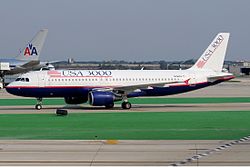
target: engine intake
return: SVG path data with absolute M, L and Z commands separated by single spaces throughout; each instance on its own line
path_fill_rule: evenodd
M 112 92 L 106 91 L 92 91 L 94 92 L 89 92 L 88 98 L 89 102 L 90 105 L 95 106 L 108 106 L 114 104 L 114 101 L 117 101 L 122 100 L 121 96 L 117 95 Z

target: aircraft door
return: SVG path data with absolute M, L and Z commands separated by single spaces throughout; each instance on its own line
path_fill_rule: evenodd
M 39 74 L 41 75 L 37 75 L 38 85 L 40 87 L 45 87 L 46 83 L 46 75 L 44 74 Z

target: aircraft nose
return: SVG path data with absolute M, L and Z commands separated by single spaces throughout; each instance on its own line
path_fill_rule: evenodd
M 8 93 L 15 95 L 17 95 L 17 90 L 18 88 L 13 86 L 13 84 L 11 83 L 7 85 L 6 88 L 5 88 Z
M 10 85 L 10 84 L 5 87 L 5 88 L 8 93 L 12 94 L 11 91 L 12 93 L 11 89 L 12 90 L 11 86 Z

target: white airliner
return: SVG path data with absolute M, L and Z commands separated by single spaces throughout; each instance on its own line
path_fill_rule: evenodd
M 163 96 L 186 92 L 202 88 L 235 78 L 232 74 L 226 72 L 222 72 L 223 65 L 230 33 L 219 33 L 194 65 L 190 69 L 184 70 L 59 70 L 37 71 L 27 73 L 22 75 L 15 81 L 9 84 L 6 89 L 9 93 L 20 96 L 31 97 L 36 97 L 37 99 L 36 109 L 41 109 L 42 98 L 47 97 L 64 97 L 66 104 L 79 104 L 87 102 L 94 106 L 104 106 L 107 108 L 112 108 L 115 101 L 123 101 L 121 105 L 123 109 L 130 109 L 132 104 L 128 102 L 128 98 L 144 96 Z
M 23 49 L 17 57 L 13 58 L 1 58 L 0 61 L 1 62 L 9 63 L 10 69 L 10 71 L 8 71 L 4 74 L 7 75 L 12 75 L 29 71 L 35 66 L 39 65 L 40 61 L 39 62 L 39 57 L 43 46 L 48 32 L 48 29 L 43 29 L 39 31 L 31 41 L 27 43 L 26 47 L 23 48 Z

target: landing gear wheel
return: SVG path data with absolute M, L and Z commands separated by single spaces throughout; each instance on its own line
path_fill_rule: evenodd
M 129 102 L 123 102 L 122 104 L 122 108 L 125 109 L 130 109 L 131 107 L 131 103 Z
M 110 109 L 114 107 L 114 103 L 109 104 L 105 105 L 106 110 L 107 109 Z
M 42 98 L 40 97 L 35 98 L 37 99 L 37 104 L 35 105 L 35 109 L 40 110 L 42 109 Z
M 40 104 L 36 104 L 35 107 L 37 110 L 41 110 L 42 109 L 42 105 Z

